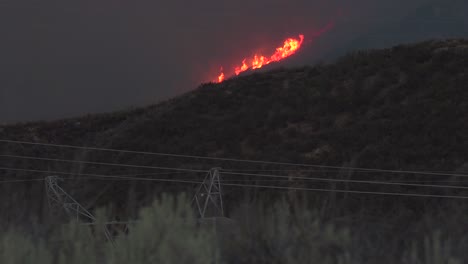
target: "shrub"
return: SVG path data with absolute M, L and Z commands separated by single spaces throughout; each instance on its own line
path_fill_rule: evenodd
M 405 261 L 403 262 L 410 264 L 461 264 L 462 262 L 455 258 L 452 254 L 451 241 L 447 239 L 443 239 L 440 232 L 435 232 L 430 235 L 425 237 L 422 243 L 418 241 L 413 242 L 412 248 L 407 252 Z
M 56 263 L 61 264 L 94 264 L 101 263 L 99 257 L 102 257 L 102 253 L 98 251 L 98 244 L 99 238 L 91 233 L 89 226 L 83 225 L 79 223 L 71 223 L 61 227 L 57 235 L 56 245 L 52 244 L 50 240 L 49 241 L 50 247 L 57 247 L 54 251 L 56 254 Z
M 157 263 L 211 263 L 215 261 L 217 251 L 213 233 L 210 228 L 199 228 L 189 203 L 183 196 L 177 198 L 165 196 L 160 200 L 156 200 L 151 206 L 140 211 L 140 218 L 136 225 L 131 229 L 129 234 L 118 236 L 114 243 L 106 243 L 103 225 L 103 213 L 99 213 L 97 224 L 92 226 L 74 222 L 62 226 L 50 235 L 46 241 L 35 241 L 31 237 L 16 231 L 12 230 L 0 236 L 0 264 L 84 264 L 107 263 L 113 264 L 128 263 L 136 264 Z
M 241 227 L 241 231 L 238 235 L 233 245 L 236 251 L 230 253 L 232 258 L 238 259 L 232 263 L 318 263 L 322 264 L 333 263 L 349 263 L 351 256 L 347 249 L 351 241 L 350 233 L 345 229 L 341 230 L 336 228 L 332 225 L 326 224 L 319 218 L 317 214 L 307 209 L 303 208 L 294 214 L 284 201 L 266 209 L 257 208 L 253 211 L 246 214 L 239 219 Z
M 127 237 L 123 236 L 116 241 L 116 248 L 112 247 L 108 249 L 108 255 L 109 263 L 116 264 L 123 264 L 132 263 L 136 264 L 157 263 L 181 263 L 212 263 L 216 254 L 216 247 L 213 242 L 214 236 L 209 230 L 201 229 L 197 228 L 197 224 L 191 208 L 183 196 L 181 196 L 176 199 L 169 196 L 163 196 L 162 200 L 157 200 L 149 207 L 140 211 L 140 221 L 131 229 Z
M 41 241 L 34 243 L 31 238 L 20 232 L 12 230 L 0 235 L 0 263 L 5 264 L 29 264 L 33 263 L 44 264 L 52 263 L 52 257 L 51 253 L 47 250 L 43 242 Z

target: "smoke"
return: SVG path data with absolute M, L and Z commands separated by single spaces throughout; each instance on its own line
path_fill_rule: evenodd
M 233 68 L 241 58 L 269 49 L 289 37 L 304 34 L 306 39 L 332 21 L 335 27 L 329 32 L 307 44 L 308 48 L 296 61 L 301 64 L 308 63 L 344 46 L 355 37 L 381 25 L 388 19 L 404 16 L 410 10 L 425 2 L 424 0 L 408 1 L 359 0 L 355 1 L 334 0 L 330 1 L 290 0 L 187 1 L 177 0 L 152 1 L 148 0 L 87 0 L 73 1 L 47 0 L 0 0 L 0 33 L 2 37 L 0 44 L 0 122 L 12 122 L 30 120 L 62 118 L 87 113 L 110 111 L 153 103 L 195 88 L 198 84 L 212 80 L 219 72 L 220 67 Z

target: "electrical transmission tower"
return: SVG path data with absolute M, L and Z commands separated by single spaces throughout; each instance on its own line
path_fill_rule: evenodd
M 59 178 L 56 176 L 49 176 L 45 178 L 45 184 L 49 205 L 52 210 L 56 210 L 62 208 L 66 212 L 68 216 L 77 221 L 82 220 L 85 222 L 95 222 L 96 220 L 94 216 L 85 208 L 82 206 L 72 197 L 59 186 L 58 183 Z
M 45 186 L 47 194 L 48 200 L 49 205 L 52 210 L 63 209 L 67 214 L 71 218 L 77 221 L 83 221 L 83 225 L 96 225 L 96 218 L 85 208 L 80 204 L 70 195 L 62 188 L 58 184 L 59 177 L 55 176 L 49 176 L 45 178 Z M 103 222 L 104 228 L 104 232 L 106 237 L 109 241 L 113 243 L 114 239 L 111 233 L 117 233 L 120 231 L 114 228 L 120 225 L 124 225 L 124 232 L 128 232 L 128 222 Z
M 200 218 L 215 217 L 223 217 L 224 215 L 222 195 L 219 168 L 212 168 L 207 174 L 204 180 L 199 187 L 196 193 L 194 198 L 195 202 L 198 212 Z

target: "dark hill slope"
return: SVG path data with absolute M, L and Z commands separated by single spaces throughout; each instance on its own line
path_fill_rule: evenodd
M 429 42 L 383 50 L 355 53 L 342 58 L 334 64 L 283 70 L 283 69 L 231 79 L 221 84 L 205 84 L 195 91 L 161 104 L 143 109 L 50 122 L 28 123 L 1 127 L 0 138 L 150 151 L 240 158 L 341 165 L 359 155 L 358 166 L 398 169 L 454 170 L 468 161 L 468 41 L 459 40 Z
M 160 104 L 142 109 L 49 122 L 26 123 L 0 127 L 0 139 L 7 139 L 146 151 L 234 158 L 267 160 L 289 162 L 391 169 L 445 171 L 460 171 L 468 162 L 468 40 L 448 40 L 444 41 L 432 41 L 380 50 L 361 52 L 345 56 L 334 64 L 303 67 L 294 69 L 279 69 L 264 73 L 257 73 L 228 80 L 221 84 L 206 84 L 187 94 Z M 214 166 L 242 169 L 255 167 L 244 163 L 210 161 L 194 159 L 164 158 L 155 156 L 69 150 L 46 147 L 0 143 L 2 153 L 21 155 L 156 166 L 160 165 L 206 169 Z M 2 165 L 13 167 L 68 171 L 74 173 L 142 173 L 146 170 L 77 164 L 26 160 L 1 157 Z M 128 185 L 114 183 L 113 188 L 103 189 L 102 183 L 84 186 L 86 193 L 74 183 L 73 191 L 94 202 L 104 189 L 114 194 L 128 189 Z M 3 178 L 33 175 L 1 171 Z M 34 193 L 41 191 L 43 185 L 38 185 L 24 192 L 34 198 Z M 117 196 L 127 198 L 126 194 Z
M 359 156 L 357 166 L 398 169 L 409 169 L 452 170 L 468 161 L 468 126 L 466 122 L 468 111 L 468 47 L 466 41 L 451 43 L 429 43 L 347 56 L 334 65 L 274 71 L 231 80 L 219 85 L 206 85 L 183 98 L 176 100 L 166 108 L 147 115 L 113 136 L 113 147 L 176 153 L 296 162 L 340 165 Z

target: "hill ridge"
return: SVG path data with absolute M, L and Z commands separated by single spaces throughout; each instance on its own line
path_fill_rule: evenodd
M 94 115 L 48 122 L 36 122 L 2 126 L 0 130 L 0 138 L 100 146 L 116 146 L 120 148 L 164 152 L 203 154 L 210 156 L 235 156 L 254 158 L 263 158 L 261 152 L 292 155 L 289 159 L 298 159 L 303 162 L 326 163 L 339 164 L 348 160 L 366 147 L 355 148 L 351 142 L 345 147 L 338 147 L 340 143 L 335 140 L 331 143 L 325 142 L 332 137 L 344 141 L 352 142 L 356 140 L 346 134 L 360 130 L 354 124 L 359 124 L 360 129 L 376 130 L 366 136 L 377 141 L 379 130 L 388 124 L 405 123 L 397 115 L 414 111 L 422 118 L 422 113 L 417 112 L 416 104 L 430 111 L 429 103 L 439 104 L 445 108 L 427 114 L 437 116 L 443 113 L 448 115 L 451 110 L 462 112 L 468 111 L 464 102 L 467 66 L 463 56 L 468 53 L 468 41 L 459 39 L 440 41 L 429 41 L 408 45 L 400 45 L 389 49 L 355 52 L 341 58 L 334 64 L 301 67 L 290 69 L 276 69 L 263 73 L 256 73 L 227 80 L 220 84 L 202 84 L 198 89 L 156 105 L 127 111 Z M 275 143 L 288 141 L 288 144 L 268 146 L 265 137 Z M 330 152 L 322 158 L 317 156 L 320 151 Z M 206 142 L 204 146 L 189 146 L 191 141 L 201 145 Z M 462 125 L 459 120 L 452 122 L 451 126 Z M 324 138 L 314 143 L 310 137 Z M 294 157 L 293 152 L 303 153 L 301 157 Z M 408 135 L 416 131 L 407 130 Z M 163 141 L 158 143 L 156 137 Z M 415 117 L 406 116 L 409 120 Z M 270 155 L 269 160 L 276 156 Z

